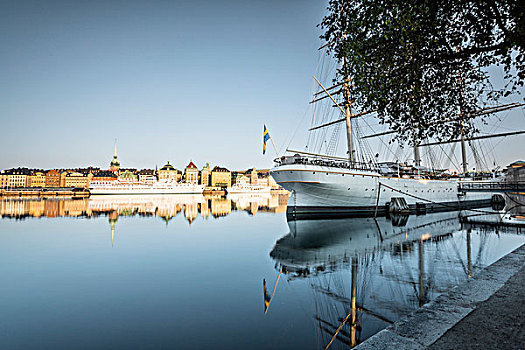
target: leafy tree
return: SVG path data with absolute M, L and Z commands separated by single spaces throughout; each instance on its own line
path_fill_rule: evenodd
M 458 135 L 463 119 L 467 133 L 475 132 L 468 121 L 473 118 L 476 111 L 501 97 L 519 91 L 525 81 L 525 0 L 516 0 L 329 0 L 327 16 L 319 24 L 325 33 L 320 37 L 327 41 L 329 49 L 342 63 L 339 73 L 340 78 L 351 77 L 353 86 L 352 97 L 361 108 L 377 110 L 379 119 L 400 133 L 398 137 L 402 141 L 425 138 L 449 139 Z M 488 68 L 495 65 L 500 66 L 504 73 L 505 87 L 496 91 L 492 86 Z

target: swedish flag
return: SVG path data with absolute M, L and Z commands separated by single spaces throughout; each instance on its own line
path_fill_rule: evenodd
M 270 137 L 269 133 L 265 124 L 264 123 L 263 138 L 263 155 L 265 154 L 266 150 L 266 143 L 270 138 Z

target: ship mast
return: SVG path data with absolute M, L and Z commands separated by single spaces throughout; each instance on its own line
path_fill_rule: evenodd
M 459 85 L 460 107 L 460 123 L 461 127 L 460 132 L 461 147 L 462 161 L 462 165 L 463 177 L 467 177 L 468 170 L 467 159 L 465 140 L 465 127 L 463 115 L 463 107 L 464 103 L 463 96 L 463 79 L 462 72 L 460 72 L 459 79 Z M 459 47 L 456 47 L 456 52 L 459 52 Z
M 350 86 L 349 87 L 350 78 L 347 72 L 347 60 L 345 56 L 343 56 L 342 61 L 344 76 L 343 89 L 343 93 L 345 112 L 345 118 L 347 137 L 347 143 L 349 164 L 350 168 L 355 163 L 352 133 L 352 124 L 351 120 L 352 116 L 351 109 Z M 343 34 L 343 41 L 347 37 Z
M 347 68 L 346 70 L 347 63 L 346 59 L 343 55 L 342 61 L 344 74 L 343 91 L 345 119 L 346 124 L 348 156 L 350 168 L 355 162 L 353 147 L 352 128 L 352 124 L 351 120 L 352 116 L 351 110 L 350 87 L 349 83 L 350 79 L 347 73 Z
M 420 166 L 421 164 L 421 159 L 419 147 L 419 142 L 417 139 L 416 133 L 414 131 L 414 145 L 413 149 L 414 153 L 414 165 L 416 166 Z
M 350 95 L 349 78 L 345 76 L 345 81 L 343 85 L 344 104 L 345 110 L 345 117 L 346 125 L 347 137 L 348 157 L 350 166 L 355 162 L 353 149 L 352 126 L 351 120 L 352 116 L 351 110 Z M 345 62 L 345 59 L 342 60 Z
M 460 137 L 461 143 L 462 163 L 463 176 L 466 177 L 467 175 L 468 170 L 467 159 L 466 151 L 465 134 L 464 121 L 462 117 L 461 122 L 461 139 Z

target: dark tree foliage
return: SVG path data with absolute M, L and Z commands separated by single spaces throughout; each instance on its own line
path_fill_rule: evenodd
M 525 81 L 525 0 L 468 1 L 460 0 L 329 0 L 329 12 L 320 25 L 324 32 L 321 38 L 328 42 L 330 50 L 343 64 L 339 72 L 341 78 L 350 77 L 353 81 L 353 98 L 362 109 L 377 109 L 379 119 L 400 133 L 399 139 L 412 141 L 414 133 L 417 139 L 432 137 L 439 139 L 449 139 L 457 136 L 461 129 L 460 125 L 463 118 L 468 133 L 474 132 L 469 122 L 474 111 L 502 97 L 519 91 Z M 505 87 L 496 91 L 492 86 L 487 68 L 494 65 L 500 65 L 504 73 Z

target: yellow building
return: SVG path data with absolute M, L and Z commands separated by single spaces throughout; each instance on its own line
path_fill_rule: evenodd
M 205 167 L 203 167 L 202 171 L 201 169 L 200 184 L 207 186 L 209 186 L 210 182 L 210 175 L 211 171 L 210 170 L 209 163 L 207 163 Z
M 199 172 L 197 166 L 191 161 L 185 169 L 185 175 L 184 175 L 186 184 L 187 183 L 198 184 L 199 182 Z
M 216 166 L 217 167 L 214 167 L 211 173 L 211 186 L 214 187 L 223 187 L 223 188 L 232 186 L 231 185 L 231 173 L 228 169 Z
M 0 173 L 0 188 L 6 188 L 8 185 L 8 175 L 3 173 Z
M 158 170 L 158 174 L 159 180 L 176 181 L 180 181 L 181 177 L 181 176 L 180 172 L 173 167 L 170 163 L 168 160 L 167 163 L 162 168 Z
M 257 169 L 253 168 L 250 174 L 250 184 L 253 185 L 257 185 L 259 184 L 257 171 L 255 170 Z
M 28 177 L 27 182 L 27 186 L 30 187 L 45 187 L 46 177 L 44 172 L 33 172 Z
M 26 169 L 13 169 L 6 172 L 7 176 L 7 186 L 5 187 L 11 188 L 15 188 L 26 187 L 27 185 L 27 181 L 29 173 L 30 172 Z
M 65 187 L 65 178 L 68 173 L 73 172 L 71 171 L 66 171 L 68 170 L 60 172 L 59 181 L 59 187 Z
M 64 187 L 85 188 L 86 189 L 90 188 L 89 187 L 89 177 L 81 173 L 73 172 L 69 172 L 64 175 L 61 180 L 61 186 Z

